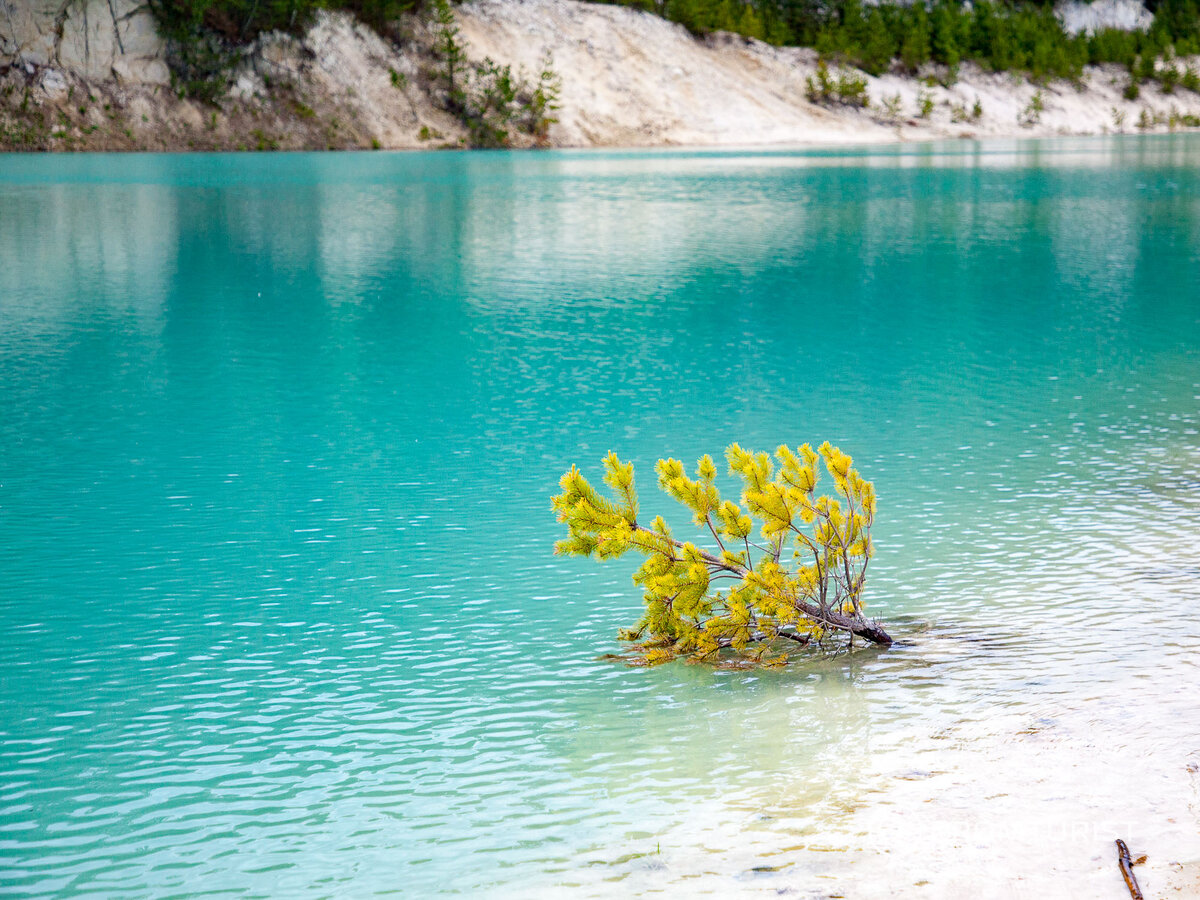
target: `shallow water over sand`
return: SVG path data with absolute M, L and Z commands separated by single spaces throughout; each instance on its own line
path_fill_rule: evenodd
M 1150 856 L 1138 872 L 1148 896 L 1200 894 L 1200 671 L 1200 139 L 1174 137 L 919 147 L 845 153 L 466 154 L 0 158 L 0 884 L 14 894 L 363 896 L 377 892 L 625 896 L 634 893 L 883 897 L 1124 897 L 1112 839 Z M 849 452 L 880 494 L 870 605 L 903 643 L 751 674 L 680 665 L 633 671 L 597 659 L 639 611 L 628 564 L 555 559 L 549 496 L 572 461 L 594 474 L 610 447 L 638 465 L 646 510 L 675 515 L 649 478 L 655 458 L 829 439 Z

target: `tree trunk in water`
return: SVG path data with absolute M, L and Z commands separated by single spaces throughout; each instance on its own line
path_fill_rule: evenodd
M 892 638 L 887 633 L 877 622 L 871 621 L 861 620 L 855 627 L 851 629 L 851 633 L 862 637 L 874 643 L 884 646 L 891 646 L 893 642 Z
M 849 616 L 830 610 L 823 610 L 813 605 L 801 601 L 796 604 L 799 610 L 812 619 L 834 628 L 848 632 L 852 635 L 861 637 L 871 642 L 885 647 L 893 645 L 893 640 L 877 622 L 867 620 L 859 616 Z

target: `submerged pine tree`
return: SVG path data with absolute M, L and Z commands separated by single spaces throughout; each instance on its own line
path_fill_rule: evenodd
M 764 664 L 784 664 L 788 655 L 779 649 L 792 643 L 806 644 L 840 634 L 890 646 L 892 638 L 876 623 L 865 618 L 863 597 L 866 569 L 874 551 L 870 535 L 876 507 L 875 488 L 852 468 L 852 458 L 824 442 L 816 453 L 807 443 L 794 451 L 783 444 L 774 455 L 750 453 L 734 443 L 725 451 L 730 471 L 743 479 L 742 505 L 722 499 L 716 485 L 717 469 L 711 456 L 701 457 L 693 480 L 678 459 L 658 460 L 659 486 L 691 511 L 693 520 L 716 544 L 708 549 L 676 538 L 660 515 L 648 528 L 637 520 L 639 509 L 632 465 L 608 453 L 604 481 L 616 493 L 612 499 L 601 496 L 574 466 L 561 478 L 562 493 L 554 497 L 551 505 L 570 533 L 555 545 L 555 553 L 611 559 L 633 550 L 647 557 L 632 579 L 643 589 L 646 609 L 639 623 L 619 635 L 633 644 L 640 660 L 651 664 L 679 657 L 714 660 L 724 647 Z M 821 459 L 840 497 L 815 496 Z

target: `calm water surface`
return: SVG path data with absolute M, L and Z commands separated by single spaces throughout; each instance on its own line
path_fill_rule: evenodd
M 1124 896 L 1110 843 L 1119 835 L 1147 854 L 1146 890 L 1194 884 L 1200 851 L 1200 137 L 1164 137 L 833 152 L 0 157 L 0 891 L 11 895 L 341 897 L 381 894 L 560 895 Z M 549 496 L 572 461 L 594 474 L 609 448 L 636 462 L 649 511 L 673 512 L 652 490 L 655 458 L 828 439 L 852 453 L 881 496 L 871 606 L 904 644 L 749 674 L 680 665 L 633 671 L 599 660 L 641 605 L 628 577 L 634 564 L 555 559 Z

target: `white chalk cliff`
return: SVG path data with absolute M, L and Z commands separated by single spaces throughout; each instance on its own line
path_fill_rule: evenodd
M 1116 66 L 1088 67 L 1082 83 L 1036 85 L 1012 74 L 987 73 L 969 64 L 961 66 L 957 81 L 945 87 L 894 74 L 866 78 L 869 109 L 819 106 L 806 100 L 805 81 L 817 68 L 813 50 L 777 47 L 723 33 L 697 39 L 680 26 L 630 8 L 565 0 L 475 0 L 455 9 L 468 52 L 535 73 L 547 53 L 563 82 L 557 121 L 548 132 L 551 146 L 720 146 L 833 144 L 966 137 L 1090 134 L 1185 127 L 1200 113 L 1200 94 L 1145 85 L 1134 101 L 1122 96 L 1129 77 Z M 415 148 L 458 143 L 464 128 L 439 107 L 427 77 L 431 66 L 429 26 L 417 19 L 405 24 L 407 40 L 389 41 L 346 14 L 321 12 L 303 36 L 267 35 L 253 46 L 235 71 L 229 92 L 214 106 L 179 98 L 172 87 L 165 45 L 147 6 L 134 0 L 0 0 L 0 147 L 36 149 Z M 1149 15 L 1138 0 L 1098 0 L 1060 5 L 1058 14 L 1072 32 L 1105 26 L 1144 27 Z

